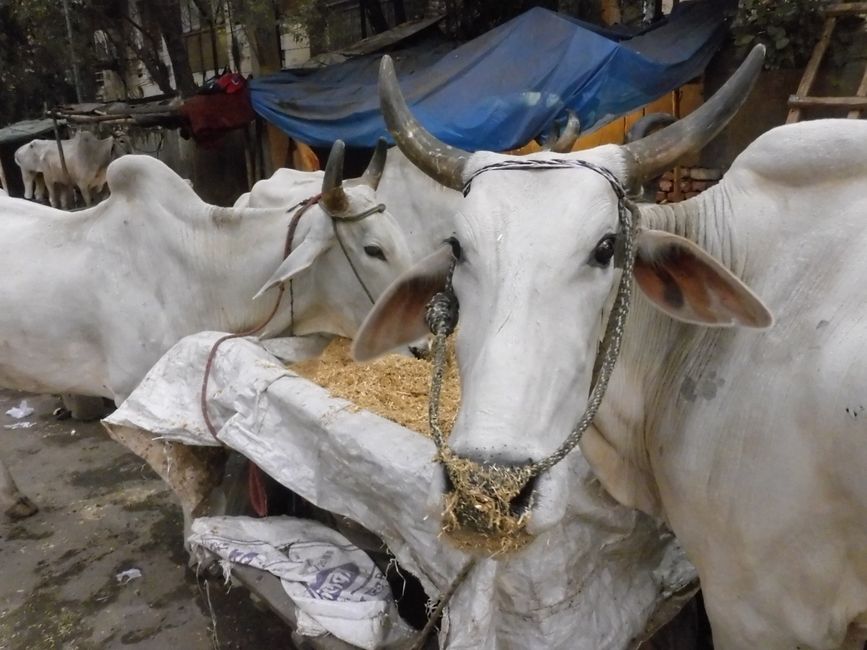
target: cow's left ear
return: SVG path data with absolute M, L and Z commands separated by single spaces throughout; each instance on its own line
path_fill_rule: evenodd
M 296 242 L 291 253 L 286 258 L 254 297 L 254 301 L 268 290 L 286 282 L 312 266 L 314 262 L 330 248 L 334 242 L 334 236 L 330 226 L 330 221 L 327 217 L 316 221 L 300 243 Z
M 738 278 L 696 244 L 682 237 L 658 230 L 644 230 L 639 233 L 634 271 L 636 282 L 644 294 L 656 307 L 677 320 L 705 326 L 767 328 L 773 324 L 773 315 L 761 300 Z

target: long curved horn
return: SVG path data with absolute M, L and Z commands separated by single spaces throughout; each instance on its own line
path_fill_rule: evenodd
M 369 186 L 376 190 L 381 179 L 386 161 L 387 149 L 387 144 L 385 138 L 379 138 L 372 157 L 365 171 L 359 179 L 360 182 Z
M 662 112 L 656 112 L 647 114 L 635 122 L 630 128 L 625 136 L 625 144 L 635 142 L 662 128 L 670 125 L 677 121 L 673 114 Z
M 580 134 L 581 129 L 580 120 L 575 112 L 570 110 L 568 114 L 567 122 L 560 135 L 550 146 L 547 145 L 542 149 L 563 154 L 571 152 L 574 145 Z
M 348 201 L 342 185 L 345 145 L 342 140 L 336 140 L 333 145 L 327 161 L 323 181 L 321 202 L 332 212 L 341 212 L 346 210 L 348 206 Z
M 385 122 L 397 145 L 410 161 L 423 172 L 441 184 L 459 191 L 463 189 L 463 169 L 471 153 L 449 145 L 439 140 L 421 126 L 411 113 L 400 90 L 391 56 L 383 55 L 380 65 L 379 78 L 380 101 Z
M 754 47 L 739 68 L 711 98 L 695 111 L 677 122 L 638 141 L 622 146 L 630 168 L 627 184 L 642 183 L 673 167 L 682 156 L 700 149 L 719 133 L 737 112 L 748 96 L 762 68 L 766 48 L 760 44 Z

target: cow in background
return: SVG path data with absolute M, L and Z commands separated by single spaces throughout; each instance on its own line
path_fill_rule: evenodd
M 342 183 L 343 144 L 336 144 L 324 172 L 300 173 L 283 203 L 275 208 L 225 208 L 205 204 L 182 178 L 157 159 L 146 156 L 124 156 L 108 166 L 109 199 L 89 209 L 64 215 L 51 208 L 12 198 L 0 198 L 0 276 L 15 279 L 0 286 L 0 386 L 39 393 L 60 393 L 109 398 L 120 404 L 170 346 L 189 334 L 210 330 L 242 333 L 262 324 L 261 337 L 325 334 L 353 337 L 375 299 L 410 263 L 405 238 L 396 220 L 379 206 L 373 190 L 384 161 L 384 149 L 361 180 Z M 211 486 L 216 473 L 211 461 L 183 448 L 168 450 L 148 439 L 131 435 L 120 441 L 148 461 L 175 491 L 179 483 Z M 299 218 L 287 256 L 287 229 L 302 202 L 322 194 Z M 182 505 L 187 519 L 209 491 L 197 489 Z M 292 292 L 277 290 L 292 281 Z
M 110 162 L 120 156 L 132 151 L 127 135 L 120 133 L 101 139 L 88 131 L 78 131 L 71 139 L 61 140 L 68 176 L 64 172 L 56 141 L 52 140 L 34 140 L 16 150 L 14 157 L 21 170 L 24 187 L 24 199 L 42 199 L 46 190 L 51 207 L 71 208 L 75 188 L 80 192 L 86 206 L 90 206 L 106 187 L 106 170 Z

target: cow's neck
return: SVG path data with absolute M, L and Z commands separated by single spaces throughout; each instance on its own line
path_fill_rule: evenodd
M 717 329 L 698 327 L 677 322 L 657 309 L 648 301 L 636 295 L 633 300 L 621 353 L 594 426 L 582 448 L 592 465 L 604 463 L 608 477 L 617 477 L 619 484 L 605 485 L 618 500 L 659 516 L 664 515 L 653 478 L 651 445 L 660 445 L 667 416 L 683 388 L 683 378 L 688 369 L 693 376 L 709 363 L 714 341 L 724 333 Z M 736 236 L 724 188 L 714 188 L 691 200 L 675 204 L 641 206 L 641 224 L 644 228 L 661 230 L 687 238 L 697 244 L 738 275 L 743 273 L 743 260 L 737 256 Z
M 217 326 L 224 331 L 237 332 L 244 331 L 265 323 L 277 300 L 278 290 L 273 288 L 254 301 L 253 297 L 281 263 L 289 223 L 293 214 L 282 209 L 252 208 L 241 209 L 212 207 L 211 218 L 224 226 L 209 235 L 211 254 L 206 257 L 219 265 L 218 275 L 225 276 L 226 281 L 205 282 L 211 301 L 207 310 L 210 330 Z M 293 306 L 295 330 L 298 335 L 315 331 L 310 328 L 324 319 L 318 312 L 309 285 L 315 282 L 315 274 L 307 272 L 293 280 Z M 288 286 L 277 313 L 267 329 L 269 336 L 283 332 L 291 325 Z M 294 242 L 295 247 L 304 239 L 310 226 L 303 215 L 297 227 Z

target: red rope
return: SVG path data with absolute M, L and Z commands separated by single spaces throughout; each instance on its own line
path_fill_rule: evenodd
M 217 351 L 222 344 L 229 340 L 253 335 L 264 329 L 271 321 L 279 309 L 285 289 L 281 283 L 275 305 L 266 319 L 260 324 L 250 329 L 240 332 L 222 336 L 213 344 L 209 352 L 205 366 L 200 397 L 200 407 L 207 429 L 214 439 L 222 444 L 217 435 L 217 431 L 208 413 L 207 394 L 210 376 Z M 265 516 L 267 512 L 267 495 L 264 491 L 264 485 L 261 475 L 254 477 L 255 471 L 262 471 L 250 461 L 250 468 L 248 476 L 248 487 L 250 491 L 251 503 L 259 516 Z M 294 214 L 287 230 L 287 235 L 284 247 L 283 261 L 289 256 L 292 250 L 295 233 L 301 217 L 306 211 L 320 200 L 322 194 L 318 194 L 303 201 Z M 294 326 L 294 308 L 290 327 Z

